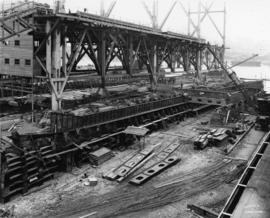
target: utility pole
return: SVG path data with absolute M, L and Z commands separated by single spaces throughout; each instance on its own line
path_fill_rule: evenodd
M 104 16 L 105 14 L 104 1 L 105 0 L 100 0 L 100 16 Z
M 188 36 L 190 36 L 190 29 L 191 21 L 190 23 L 191 19 L 191 14 L 190 7 L 190 3 L 189 1 L 188 12 L 188 16 L 187 14 L 188 18 Z
M 198 6 L 198 21 L 197 28 L 198 34 L 198 38 L 201 39 L 201 1 L 199 1 Z
M 224 1 L 224 16 L 223 31 L 223 64 L 225 59 L 226 45 L 226 22 L 227 16 L 226 12 L 227 14 L 226 9 L 226 4 Z

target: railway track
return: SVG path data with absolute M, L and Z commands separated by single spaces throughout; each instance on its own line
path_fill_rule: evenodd
M 148 185 L 145 186 L 141 189 L 130 190 L 129 192 L 122 194 L 117 189 L 115 192 L 106 194 L 103 196 L 98 197 L 94 200 L 91 196 L 79 202 L 72 202 L 72 204 L 58 210 L 58 214 L 54 214 L 55 217 L 80 217 L 81 214 L 85 214 L 94 213 L 94 217 L 104 218 L 117 216 L 164 206 L 165 205 L 186 199 L 201 192 L 206 192 L 218 187 L 227 181 L 235 172 L 235 170 L 229 170 L 234 165 L 238 163 L 244 163 L 240 161 L 226 160 L 221 159 L 210 166 L 201 170 L 199 176 L 197 170 L 193 171 L 182 176 L 182 180 L 164 186 L 156 187 Z

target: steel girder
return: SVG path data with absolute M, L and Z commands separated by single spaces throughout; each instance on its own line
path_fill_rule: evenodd
M 159 35 L 149 34 L 128 30 L 124 30 L 114 27 L 97 26 L 90 24 L 79 22 L 71 22 L 54 17 L 46 19 L 46 23 L 50 22 L 50 27 L 43 31 L 34 33 L 34 38 L 40 42 L 40 46 L 35 50 L 34 54 L 35 58 L 45 72 L 57 101 L 61 102 L 62 94 L 71 71 L 75 71 L 78 64 L 84 57 L 88 57 L 94 65 L 96 71 L 101 77 L 101 89 L 106 91 L 105 87 L 106 75 L 111 62 L 117 57 L 122 64 L 123 69 L 131 76 L 134 68 L 137 63 L 141 68 L 143 64 L 149 73 L 149 78 L 153 89 L 155 89 L 161 66 L 163 62 L 167 63 L 173 73 L 176 66 L 182 66 L 186 72 L 190 72 L 192 68 L 196 71 L 195 76 L 198 76 L 203 64 L 210 70 L 218 66 L 214 58 L 210 58 L 211 54 L 206 52 L 206 44 L 191 41 L 168 38 Z M 48 53 L 53 52 L 55 48 L 62 50 L 57 53 L 57 68 L 54 64 L 52 58 Z M 220 57 L 222 48 L 215 46 L 215 51 Z M 44 26 L 44 19 L 36 21 L 40 27 Z M 60 34 L 57 41 L 49 42 L 55 39 L 56 32 Z M 58 69 L 57 73 L 51 70 L 56 68 Z

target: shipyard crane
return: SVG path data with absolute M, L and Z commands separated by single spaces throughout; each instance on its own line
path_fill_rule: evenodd
M 252 55 L 252 56 L 241 61 L 237 63 L 232 66 L 228 67 L 228 69 L 231 69 L 246 62 L 258 56 L 258 54 L 256 54 Z
M 221 67 L 231 80 L 235 86 L 241 93 L 248 104 L 250 101 L 248 94 L 246 93 L 244 89 L 241 85 L 242 82 L 241 81 L 237 76 L 235 72 L 235 71 L 232 70 L 232 68 L 249 60 L 253 58 L 258 56 L 257 54 L 239 63 L 238 64 L 231 67 L 228 67 L 220 60 L 212 49 L 210 45 L 208 43 L 207 48 L 209 51 L 213 56 L 219 64 Z

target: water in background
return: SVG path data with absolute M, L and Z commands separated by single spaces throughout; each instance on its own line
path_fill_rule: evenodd
M 270 66 L 266 65 L 263 65 L 259 67 L 253 66 L 255 67 L 245 66 L 238 66 L 232 69 L 234 69 L 234 70 L 240 78 L 255 79 L 265 79 L 269 81 L 264 81 L 265 92 L 270 93 Z

